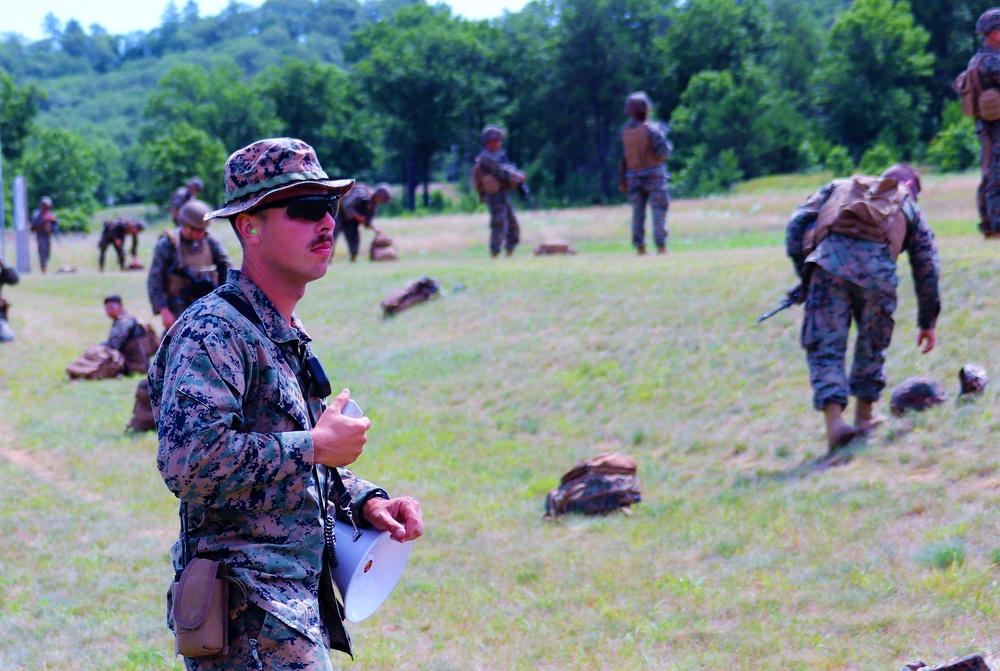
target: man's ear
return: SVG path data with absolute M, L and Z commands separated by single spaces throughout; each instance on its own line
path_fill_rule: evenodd
M 259 242 L 259 224 L 256 217 L 245 212 L 241 212 L 236 216 L 235 227 L 240 236 L 245 240 L 249 242 Z

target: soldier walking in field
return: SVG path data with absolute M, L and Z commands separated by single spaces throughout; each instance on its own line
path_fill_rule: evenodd
M 940 309 L 938 282 L 940 271 L 934 236 L 916 201 L 920 188 L 919 173 L 909 165 L 897 163 L 877 178 L 858 176 L 825 184 L 793 213 L 786 230 L 786 250 L 802 283 L 805 308 L 800 341 L 807 354 L 814 407 L 825 414 L 828 445 L 832 451 L 875 429 L 886 418 L 874 414 L 873 408 L 885 385 L 885 353 L 892 335 L 897 297 L 896 261 L 901 250 L 908 253 L 918 305 L 918 343 L 923 354 L 931 351 L 936 343 L 935 325 Z M 845 358 L 851 321 L 856 322 L 857 336 L 849 378 L 845 371 Z M 850 394 L 857 397 L 853 426 L 842 418 Z
M 53 200 L 47 196 L 40 198 L 39 207 L 30 214 L 30 229 L 36 236 L 40 267 L 42 274 L 46 272 L 51 250 L 51 237 L 56 231 L 58 224 L 58 219 L 52 210 Z
M 490 238 L 489 247 L 491 256 L 496 258 L 504 247 L 507 256 L 511 256 L 519 242 L 520 234 L 519 225 L 509 198 L 509 190 L 525 182 L 525 175 L 512 164 L 502 149 L 502 145 L 506 135 L 505 131 L 500 127 L 489 125 L 482 130 L 481 139 L 484 145 L 483 151 L 477 156 L 473 171 L 473 185 L 488 208 L 490 215 Z
M 976 130 L 981 146 L 981 164 L 983 176 L 977 191 L 977 205 L 980 217 L 979 228 L 986 238 L 1000 238 L 1000 117 L 979 109 L 976 104 Z M 983 36 L 984 44 L 969 62 L 969 71 L 975 71 L 983 91 L 991 90 L 1000 95 L 1000 8 L 992 8 L 983 13 L 977 21 L 976 33 Z
M 669 128 L 664 124 L 649 120 L 648 116 L 652 109 L 651 101 L 645 92 L 637 92 L 628 96 L 625 105 L 625 114 L 631 118 L 622 131 L 623 157 L 620 163 L 619 178 L 619 190 L 627 194 L 633 207 L 632 222 L 632 243 L 640 256 L 646 254 L 645 233 L 645 211 L 648 202 L 651 211 L 653 239 L 659 255 L 667 253 L 668 230 L 666 220 L 669 203 L 668 183 L 670 176 L 666 168 L 666 162 L 672 154 L 673 146 L 667 138 Z

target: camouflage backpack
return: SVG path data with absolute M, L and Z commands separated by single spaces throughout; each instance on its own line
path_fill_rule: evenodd
M 974 57 L 968 68 L 959 74 L 953 82 L 952 89 L 960 98 L 961 107 L 963 114 L 975 118 L 981 118 L 989 122 L 995 121 L 1000 118 L 1000 92 L 993 88 L 983 89 L 979 74 L 979 66 L 982 59 L 981 54 Z
M 124 356 L 117 350 L 102 344 L 95 344 L 88 347 L 86 351 L 68 365 L 66 371 L 70 379 L 88 379 L 92 380 L 112 378 L 122 374 L 125 366 Z
M 636 460 L 628 456 L 613 452 L 607 452 L 579 463 L 562 476 L 560 485 L 549 492 L 546 498 L 545 517 L 550 518 L 570 513 L 580 513 L 588 515 L 606 514 L 624 508 L 641 501 Z
M 439 283 L 431 277 L 423 276 L 417 280 L 412 281 L 402 288 L 394 290 L 387 295 L 381 303 L 384 317 L 389 317 L 418 303 L 426 301 L 442 293 Z
M 899 255 L 905 239 L 907 220 L 900 206 L 909 192 L 897 179 L 855 175 L 848 179 L 838 181 L 834 190 L 818 212 L 815 225 L 807 230 L 803 238 L 803 256 L 810 255 L 831 232 L 888 245 L 894 259 Z

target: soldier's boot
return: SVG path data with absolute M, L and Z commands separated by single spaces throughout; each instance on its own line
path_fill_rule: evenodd
M 514 250 L 513 248 L 510 248 L 506 249 L 506 256 L 509 257 L 513 256 L 514 252 Z
M 660 255 L 665 255 L 669 252 L 667 252 L 667 248 L 665 244 L 660 244 L 658 245 L 657 246 L 657 254 Z
M 829 403 L 823 410 L 825 418 L 828 446 L 831 450 L 849 444 L 857 435 L 856 429 L 845 421 L 842 416 L 844 408 L 838 403 Z
M 639 245 L 636 247 L 637 255 L 641 256 L 646 255 L 646 249 L 645 245 Z
M 854 420 L 854 425 L 859 435 L 867 435 L 874 431 L 878 426 L 887 420 L 886 416 L 879 414 L 874 414 L 873 407 L 875 402 L 859 398 L 856 401 Z
M 357 257 L 357 253 L 351 253 L 350 256 L 350 261 L 352 262 L 356 262 Z
M 499 251 L 491 251 L 490 254 L 492 258 L 495 258 L 499 256 Z

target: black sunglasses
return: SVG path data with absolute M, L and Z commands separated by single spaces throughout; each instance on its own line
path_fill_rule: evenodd
M 257 210 L 286 207 L 289 218 L 319 222 L 327 212 L 334 218 L 340 210 L 340 195 L 326 194 L 328 195 L 308 195 L 291 197 L 272 201 L 262 205 Z

